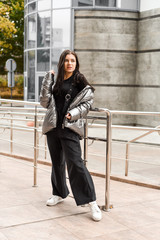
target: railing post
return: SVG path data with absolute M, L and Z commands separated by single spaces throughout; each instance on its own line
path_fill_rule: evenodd
M 34 121 L 34 182 L 33 187 L 36 187 L 37 185 L 37 125 L 38 127 L 37 120 L 37 106 L 35 106 L 35 110 Z
M 10 132 L 10 152 L 12 155 L 13 151 L 13 123 L 12 114 L 10 114 L 11 121 Z
M 47 158 L 47 137 L 45 136 L 44 135 L 45 139 L 45 156 L 44 157 L 46 161 Z
M 128 176 L 128 168 L 129 160 L 128 162 L 129 154 L 129 143 L 127 143 L 126 146 L 126 155 L 125 168 L 125 176 Z
M 84 129 L 84 161 L 85 167 L 87 165 L 88 153 L 88 122 L 87 117 L 85 122 Z
M 106 180 L 105 185 L 105 204 L 104 209 L 105 211 L 109 211 L 110 207 L 110 162 L 111 146 L 111 114 L 108 110 L 107 114 L 107 118 L 106 135 L 107 139 L 106 144 L 106 169 L 105 182 Z

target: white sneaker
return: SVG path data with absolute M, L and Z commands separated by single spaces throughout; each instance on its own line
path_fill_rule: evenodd
M 51 195 L 53 196 L 47 200 L 46 205 L 49 206 L 53 206 L 63 201 L 64 199 L 59 196 L 55 195 Z
M 102 215 L 101 211 L 96 202 L 95 200 L 94 202 L 90 202 L 89 205 L 91 210 L 92 218 L 94 221 L 100 221 L 102 219 Z

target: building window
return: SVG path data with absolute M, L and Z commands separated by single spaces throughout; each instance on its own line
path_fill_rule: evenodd
M 39 76 L 38 79 L 39 86 L 38 89 L 38 97 L 40 95 L 41 87 L 44 76 Z
M 37 50 L 37 71 L 42 71 L 46 72 L 44 71 L 49 71 L 50 61 L 50 50 L 48 49 L 44 50 Z
M 79 7 L 77 6 L 82 7 L 89 6 L 93 6 L 93 0 L 73 0 L 73 6 L 75 7 Z
M 51 52 L 51 69 L 53 69 L 57 74 L 57 66 L 59 59 L 60 56 L 63 50 L 66 50 L 64 49 L 58 48 L 60 49 L 56 48 L 58 49 L 52 49 Z
M 28 13 L 31 13 L 36 11 L 36 2 L 34 2 L 28 5 Z
M 95 0 L 95 5 L 97 6 L 110 7 L 116 7 L 116 0 Z
M 60 10 L 53 10 L 52 25 L 52 33 L 53 39 L 52 46 L 50 47 L 55 48 L 69 48 L 71 45 L 71 10 L 69 9 L 64 9 Z
M 35 48 L 36 38 L 36 15 L 34 14 L 30 15 L 28 17 L 28 48 Z
M 37 47 L 50 47 L 50 11 L 45 11 L 47 12 L 39 12 L 37 15 Z
M 38 11 L 43 10 L 47 10 L 51 9 L 51 0 L 38 0 Z
M 33 50 L 31 51 L 29 51 L 28 54 L 28 100 L 35 100 L 35 51 Z
M 71 7 L 71 0 L 52 0 L 53 8 L 62 8 Z

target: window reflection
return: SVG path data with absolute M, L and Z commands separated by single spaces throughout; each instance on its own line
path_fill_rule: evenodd
M 28 100 L 32 100 L 35 99 L 35 51 L 33 50 L 34 51 L 29 51 L 28 54 Z
M 95 5 L 98 6 L 112 7 L 116 7 L 116 0 L 95 0 Z
M 52 47 L 55 48 L 65 48 L 70 46 L 71 42 L 71 13 L 70 9 L 64 9 L 62 10 L 57 10 L 53 11 L 53 15 L 52 24 L 53 27 L 52 32 L 53 40 Z
M 51 0 L 38 0 L 38 12 L 40 10 L 44 10 L 51 9 Z
M 50 11 L 46 11 L 48 12 L 39 12 L 37 16 L 37 47 L 49 47 L 50 45 Z
M 34 14 L 30 15 L 29 14 L 28 21 L 28 48 L 33 48 L 35 47 L 36 37 L 36 15 Z
M 53 69 L 57 74 L 57 66 L 59 59 L 59 58 L 61 54 L 65 49 L 60 48 L 58 49 L 52 49 L 51 52 L 51 69 Z
M 25 18 L 24 19 L 24 47 L 26 50 L 27 46 L 27 34 L 28 36 L 27 30 L 28 24 L 27 26 L 28 17 L 27 17 Z
M 73 0 L 73 5 L 74 7 L 83 6 L 83 7 L 88 6 L 93 6 L 93 0 Z
M 32 13 L 32 12 L 36 11 L 36 2 L 34 2 L 28 5 L 28 13 Z
M 53 8 L 61 8 L 70 7 L 71 5 L 71 0 L 52 0 Z
M 48 49 L 46 50 L 37 50 L 37 71 L 49 71 L 50 55 L 50 50 Z
M 41 87 L 44 76 L 39 76 L 38 79 L 39 86 L 38 87 L 38 97 L 40 95 Z
M 131 1 L 125 0 L 121 0 L 121 8 L 126 9 L 132 9 L 137 10 L 138 8 L 138 0 L 129 0 Z

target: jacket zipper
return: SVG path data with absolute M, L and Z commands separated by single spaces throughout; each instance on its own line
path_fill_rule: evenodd
M 84 90 L 84 88 L 82 91 L 78 93 L 76 97 L 73 99 L 72 104 L 73 104 L 75 100 L 76 100 L 79 95 L 81 95 Z M 64 129 L 65 125 L 65 116 L 62 123 L 62 129 Z M 68 110 L 70 110 L 70 107 L 69 107 L 66 112 L 67 114 Z M 71 104 L 70 103 L 70 105 L 71 105 Z

